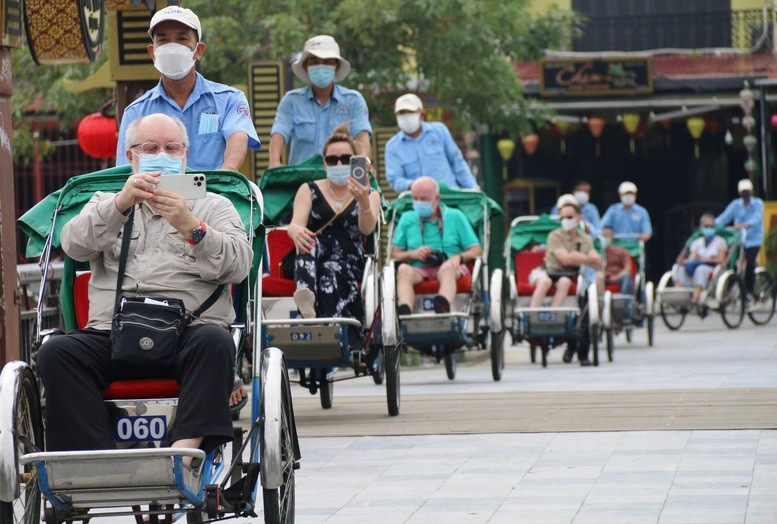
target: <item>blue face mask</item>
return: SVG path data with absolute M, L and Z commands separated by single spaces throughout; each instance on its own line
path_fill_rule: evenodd
M 338 165 L 334 166 L 326 166 L 326 172 L 328 180 L 335 185 L 339 186 L 343 186 L 347 185 L 350 174 L 350 165 Z
M 433 211 L 431 202 L 419 201 L 413 201 L 413 209 L 422 219 L 430 217 Z
M 714 227 L 703 227 L 702 229 L 702 233 L 705 238 L 711 238 L 715 236 L 716 231 Z
M 313 66 L 309 66 L 307 70 L 308 76 L 311 82 L 319 88 L 325 88 L 334 81 L 336 67 L 328 65 L 317 65 Z
M 148 154 L 139 154 L 138 172 L 142 173 L 159 171 L 163 175 L 181 175 L 183 172 L 183 157 L 174 157 L 164 152 L 160 152 L 154 155 Z

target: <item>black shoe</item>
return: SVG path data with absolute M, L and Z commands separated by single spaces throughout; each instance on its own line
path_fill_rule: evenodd
M 563 357 L 563 361 L 566 363 L 570 363 L 573 357 L 573 351 L 571 348 L 567 348 L 564 353 Z
M 580 365 L 584 367 L 588 366 L 592 366 L 592 362 L 591 361 L 587 359 L 582 359 L 584 360 L 580 360 Z
M 397 309 L 398 316 L 399 315 L 410 315 L 412 314 L 412 310 L 409 305 L 405 304 L 400 304 Z
M 433 306 L 435 313 L 441 314 L 450 313 L 450 305 L 448 301 L 444 296 L 440 295 L 436 295 L 433 299 Z

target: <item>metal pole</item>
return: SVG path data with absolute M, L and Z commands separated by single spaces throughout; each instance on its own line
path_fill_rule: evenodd
M 766 87 L 762 85 L 759 91 L 761 140 L 760 139 L 761 161 L 761 167 L 763 198 L 768 200 L 769 196 L 769 178 L 771 175 L 771 170 L 768 164 L 767 145 L 767 124 L 766 126 L 767 116 Z
M 15 190 L 14 185 L 13 159 L 11 146 L 12 116 L 11 98 L 12 92 L 11 63 L 11 51 L 9 47 L 0 47 L 0 178 L 3 189 L 0 193 L 0 365 L 20 358 L 20 332 L 19 295 L 17 287 L 16 258 Z

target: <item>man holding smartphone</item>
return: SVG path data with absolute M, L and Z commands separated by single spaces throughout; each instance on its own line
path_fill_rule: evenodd
M 423 176 L 431 177 L 451 187 L 472 188 L 477 187 L 477 182 L 449 130 L 443 123 L 423 121 L 424 110 L 421 98 L 411 93 L 399 97 L 395 103 L 395 113 L 400 131 L 389 140 L 385 148 L 385 162 L 387 183 L 398 193 L 408 190 L 415 180 Z

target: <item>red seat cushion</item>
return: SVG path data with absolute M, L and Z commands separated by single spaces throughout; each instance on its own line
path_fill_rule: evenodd
M 414 290 L 416 295 L 433 294 L 437 294 L 439 291 L 439 281 L 435 279 L 428 280 L 414 286 Z M 472 275 L 468 275 L 462 277 L 457 280 L 457 293 L 470 293 L 472 289 Z
M 90 273 L 86 272 L 76 276 L 73 286 L 73 294 L 77 328 L 82 329 L 87 325 L 89 314 L 89 306 L 88 289 L 90 277 Z
M 293 278 L 293 275 L 285 275 L 282 269 L 281 264 L 283 257 L 295 248 L 293 241 L 288 235 L 286 229 L 274 229 L 268 233 L 266 238 L 267 244 L 268 272 L 271 277 L 284 278 L 286 279 Z
M 296 283 L 292 280 L 271 276 L 264 276 L 262 280 L 262 295 L 265 297 L 292 297 L 296 289 Z
M 175 398 L 179 396 L 180 386 L 174 379 L 137 379 L 135 380 L 121 380 L 113 382 L 106 388 L 102 390 L 102 395 L 105 400 L 136 399 L 145 398 Z
M 527 281 L 532 270 L 541 265 L 544 260 L 545 255 L 544 251 L 522 251 L 515 253 L 514 262 L 516 280 L 516 290 L 519 296 L 531 296 L 535 290 L 535 286 Z M 576 294 L 576 281 L 573 282 L 568 293 L 570 295 Z M 551 287 L 547 295 L 551 295 L 555 293 L 555 287 Z

